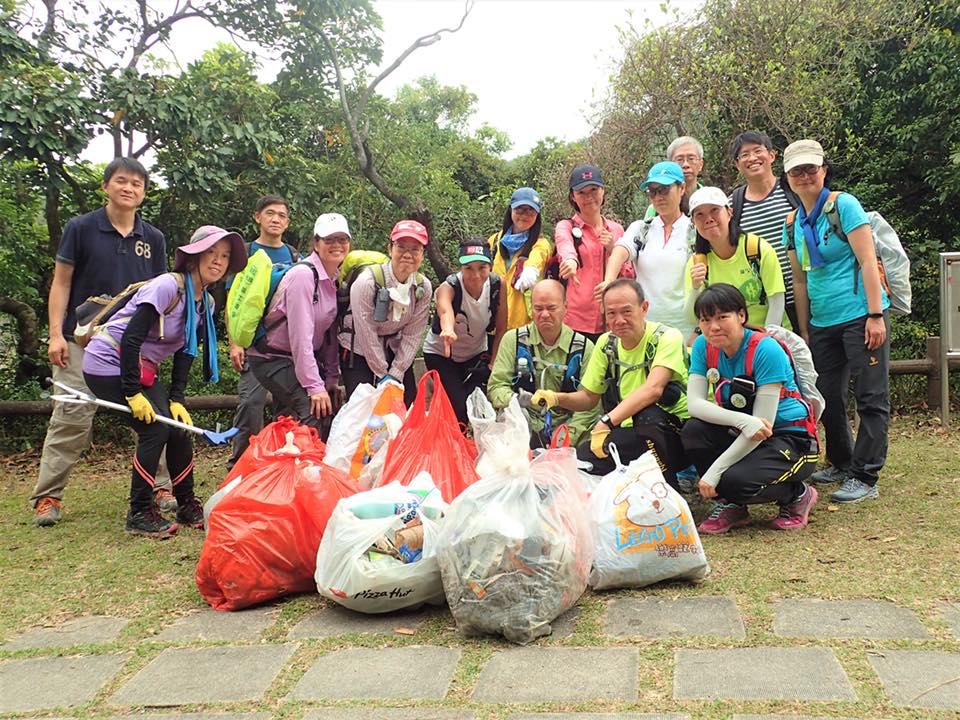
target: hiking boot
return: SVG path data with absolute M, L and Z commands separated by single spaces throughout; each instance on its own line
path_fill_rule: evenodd
M 697 493 L 698 487 L 699 475 L 694 464 L 676 473 L 676 479 L 677 485 L 681 493 L 688 494 L 693 494 Z
M 791 530 L 802 529 L 807 526 L 809 513 L 818 500 L 818 493 L 814 487 L 805 485 L 805 491 L 797 500 L 785 505 L 781 505 L 778 517 L 772 520 L 770 524 L 772 528 L 780 530 Z
M 752 524 L 752 519 L 746 506 L 731 503 L 717 502 L 707 519 L 699 525 L 698 532 L 705 534 L 723 534 L 736 527 L 742 527 Z
M 821 470 L 812 474 L 809 479 L 809 482 L 815 484 L 829 484 L 839 482 L 845 482 L 850 476 L 848 472 L 834 466 L 828 466 Z
M 176 499 L 173 495 L 171 491 L 166 488 L 157 488 L 153 493 L 154 503 L 158 509 L 162 512 L 172 513 L 178 511 L 178 504 Z
M 178 531 L 178 523 L 171 522 L 163 517 L 155 507 L 151 506 L 143 510 L 136 512 L 131 508 L 127 515 L 125 530 L 128 534 L 139 535 L 159 539 L 165 539 L 171 537 Z
M 867 499 L 874 499 L 879 497 L 879 489 L 874 485 L 869 485 L 853 477 L 848 477 L 843 483 L 842 487 L 838 490 L 832 493 L 830 497 L 832 501 L 839 503 L 853 503 L 860 502 Z
M 194 496 L 188 500 L 177 510 L 176 519 L 178 524 L 184 526 L 203 529 L 204 523 L 204 519 L 203 508 L 198 498 Z
M 61 515 L 60 507 L 61 501 L 53 497 L 45 496 L 39 499 L 35 508 L 34 523 L 40 527 L 51 527 L 59 522 Z

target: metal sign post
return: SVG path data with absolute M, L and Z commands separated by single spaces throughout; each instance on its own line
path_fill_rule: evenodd
M 946 428 L 950 421 L 949 378 L 949 359 L 960 358 L 960 252 L 940 253 L 940 283 L 941 293 L 940 304 L 941 348 L 940 367 L 941 423 Z

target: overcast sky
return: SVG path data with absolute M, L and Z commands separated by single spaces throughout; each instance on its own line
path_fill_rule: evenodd
M 570 141 L 585 137 L 593 127 L 594 104 L 603 97 L 610 75 L 623 55 L 616 28 L 630 22 L 640 29 L 647 18 L 657 25 L 667 21 L 659 0 L 478 0 L 462 29 L 454 35 L 445 34 L 440 42 L 414 52 L 379 88 L 381 93 L 392 97 L 398 87 L 432 73 L 445 85 L 464 85 L 477 96 L 475 125 L 486 122 L 506 132 L 514 144 L 508 158 L 527 152 L 539 139 L 551 136 Z M 464 6 L 460 0 L 375 0 L 375 7 L 383 19 L 384 67 L 418 37 L 441 27 L 453 27 L 459 22 Z M 219 41 L 231 41 L 227 34 L 216 31 L 200 20 L 176 24 L 171 43 L 177 59 L 183 67 Z M 101 136 L 83 155 L 93 162 L 108 162 L 113 151 L 107 137 Z M 686 15 L 696 11 L 702 0 L 673 0 L 670 6 Z M 267 62 L 261 68 L 261 80 L 270 81 L 278 69 Z M 159 9 L 174 4 L 168 0 L 154 0 L 150 5 Z

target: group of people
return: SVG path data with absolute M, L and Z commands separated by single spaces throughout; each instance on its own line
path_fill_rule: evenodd
M 413 361 L 421 351 L 427 368 L 436 370 L 465 433 L 469 431 L 467 396 L 480 387 L 498 410 L 517 397 L 529 420 L 531 449 L 558 443 L 564 430 L 591 473 L 611 472 L 610 444 L 625 463 L 651 450 L 670 484 L 716 501 L 699 530 L 717 534 L 751 523 L 749 504 L 777 503 L 773 528 L 803 529 L 818 498 L 814 483 L 842 483 L 830 497 L 841 504 L 877 497 L 877 479 L 885 461 L 888 421 L 889 303 L 879 273 L 868 218 L 854 196 L 829 191 L 830 169 L 820 145 L 811 139 L 794 142 L 784 152 L 782 176 L 772 170 L 777 154 L 767 135 L 750 131 L 735 137 L 730 157 L 746 183 L 730 192 L 698 183 L 704 162 L 701 143 L 681 136 L 668 147 L 668 160 L 652 166 L 640 186 L 650 199 L 649 212 L 626 228 L 604 215 L 605 185 L 600 167 L 576 166 L 569 177 L 570 216 L 556 223 L 553 241 L 542 232 L 542 199 L 533 187 L 515 189 L 496 234 L 465 239 L 458 250 L 459 269 L 434 287 L 421 269 L 430 237 L 420 222 L 403 219 L 392 228 L 387 256 L 371 262 L 347 284 L 342 281 L 353 238 L 346 217 L 329 212 L 316 219 L 310 253 L 304 257 L 283 241 L 290 209 L 281 196 L 262 197 L 253 213 L 261 234 L 246 246 L 236 233 L 204 226 L 177 252 L 174 274 L 163 274 L 163 235 L 136 216 L 148 175 L 136 161 L 118 158 L 105 171 L 106 207 L 68 223 L 58 257 L 50 301 L 50 357 L 62 379 L 84 383 L 101 398 L 126 400 L 139 438 L 132 475 L 127 531 L 161 538 L 203 519 L 192 488 L 192 455 L 185 435 L 150 422 L 156 413 L 190 422 L 182 401 L 186 372 L 202 344 L 205 376 L 216 378 L 216 341 L 206 286 L 242 268 L 251 254 L 262 249 L 274 263 L 290 264 L 271 299 L 259 338 L 246 349 L 230 338 L 230 360 L 241 374 L 232 465 L 262 426 L 266 392 L 273 396 L 274 410 L 328 433 L 330 419 L 360 383 L 399 382 L 409 405 L 416 394 Z M 56 524 L 66 478 L 89 433 L 91 410 L 58 405 L 50 424 L 34 500 L 37 524 Z M 70 339 L 72 309 L 90 293 L 115 293 L 130 281 L 150 279 L 84 351 Z M 815 473 L 820 450 L 815 418 L 788 350 L 765 326 L 790 327 L 810 346 L 826 405 L 823 415 L 828 466 Z M 845 412 L 851 375 L 861 424 L 855 444 Z M 170 354 L 174 359 L 169 390 L 149 370 Z M 158 479 L 158 462 L 164 444 L 172 491 Z M 842 237 L 826 216 L 835 197 Z M 163 517 L 175 508 L 176 522 Z

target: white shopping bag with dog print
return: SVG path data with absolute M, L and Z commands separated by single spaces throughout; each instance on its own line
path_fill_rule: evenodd
M 617 466 L 614 471 L 603 477 L 590 499 L 590 511 L 595 533 L 595 559 L 588 584 L 595 589 L 645 586 L 668 579 L 700 580 L 709 573 L 709 565 L 690 509 L 683 497 L 667 484 L 654 456 L 649 451 L 625 466 L 621 464 L 615 446 L 611 444 L 609 451 Z

